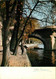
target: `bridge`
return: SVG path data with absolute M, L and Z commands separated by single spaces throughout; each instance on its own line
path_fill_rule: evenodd
M 49 64 L 50 62 L 50 66 L 53 62 L 53 64 L 56 63 L 56 38 L 55 40 L 56 36 L 56 26 L 50 26 L 46 27 L 40 29 L 36 29 L 30 36 L 29 34 L 29 38 L 33 38 L 31 37 L 36 38 L 42 41 L 44 45 L 44 52 L 43 55 L 44 53 L 43 61 L 46 66 L 48 61 Z
M 29 38 L 33 37 L 39 39 L 43 42 L 44 45 L 44 49 L 49 50 L 55 50 L 56 48 L 55 49 L 56 45 L 55 47 L 56 43 L 55 41 L 56 35 L 56 26 L 50 26 L 46 27 L 40 29 L 36 29 L 30 36 L 29 34 Z
M 56 48 L 56 40 L 55 42 L 56 34 L 56 26 L 48 26 L 43 28 L 37 29 L 35 29 L 34 33 L 33 31 L 31 35 L 29 35 L 29 38 L 33 37 L 34 38 L 40 39 L 43 43 L 44 45 L 44 49 L 49 50 L 55 50 Z M 14 29 L 13 27 L 10 27 L 10 31 Z

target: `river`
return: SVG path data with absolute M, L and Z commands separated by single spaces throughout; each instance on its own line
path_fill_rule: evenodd
M 56 66 L 56 51 L 44 51 L 44 45 L 43 44 L 38 44 L 38 47 L 43 49 L 31 49 L 31 52 L 33 52 L 34 51 L 36 54 L 37 55 L 38 59 L 35 57 L 35 58 L 33 57 L 32 58 L 34 58 L 34 59 L 31 60 L 31 57 L 30 60 L 31 60 L 33 66 Z M 33 63 L 32 60 L 34 61 Z M 38 64 L 36 64 L 37 62 Z M 36 56 L 34 55 L 34 56 Z M 34 63 L 34 62 L 36 62 Z M 35 58 L 36 58 L 36 59 Z

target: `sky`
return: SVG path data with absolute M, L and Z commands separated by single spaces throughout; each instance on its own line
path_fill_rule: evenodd
M 36 10 L 41 11 L 39 12 L 33 11 L 32 15 L 30 16 L 41 20 L 42 20 L 42 18 L 45 22 L 47 20 L 48 22 L 52 22 L 52 20 L 51 16 L 53 16 L 51 11 L 52 9 L 53 4 L 50 2 L 47 3 L 47 2 L 44 4 L 39 3 L 35 9 Z M 29 5 L 27 6 L 31 6 L 30 7 L 32 10 L 35 4 L 32 2 L 34 0 L 28 0 Z M 53 24 L 49 23 L 39 21 L 39 23 L 43 26 L 49 25 L 48 26 Z M 25 9 L 27 14 L 28 17 L 30 13 L 30 10 L 29 9 Z M 24 7 L 27 8 L 26 4 Z M 55 19 L 56 19 L 56 17 L 54 15 Z M 27 2 L 24 3 L 27 4 Z M 47 0 L 43 0 L 45 1 Z M 47 17 L 48 19 L 46 19 Z M 38 8 L 37 9 L 37 7 L 38 7 Z M 44 13 L 43 14 L 43 12 L 44 12 Z M 43 19 L 43 18 L 44 18 L 44 19 Z

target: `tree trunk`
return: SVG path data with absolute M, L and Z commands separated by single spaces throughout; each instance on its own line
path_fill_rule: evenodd
M 6 66 L 7 60 L 7 41 L 8 33 L 8 29 L 6 28 L 7 26 L 6 25 L 8 24 L 4 23 L 3 25 L 4 25 L 2 33 L 3 33 L 3 53 L 2 62 L 1 66 Z
M 1 66 L 6 66 L 7 60 L 7 45 L 8 33 L 8 28 L 9 16 L 9 1 L 5 1 L 6 7 L 5 11 L 6 9 L 6 19 L 5 21 L 3 17 L 3 32 L 2 30 L 3 36 L 3 53 L 2 62 Z
M 7 65 L 8 53 L 10 51 L 8 49 L 9 44 L 8 43 L 10 42 L 8 41 L 8 32 L 9 32 L 9 29 L 8 27 L 10 22 L 9 12 L 10 10 L 9 10 L 10 4 L 9 5 L 10 1 L 5 1 L 6 7 L 5 10 L 6 10 L 6 14 L 5 15 L 6 15 L 6 20 L 4 20 L 4 17 L 3 17 L 3 30 L 2 33 L 3 33 L 3 57 L 2 57 L 2 63 L 1 66 L 6 66 Z M 16 0 L 14 2 L 13 6 L 12 6 L 12 13 L 15 8 L 16 3 L 15 2 L 16 2 Z M 4 16 L 4 15 L 3 16 Z
M 15 53 L 16 49 L 18 42 L 17 43 L 18 39 L 18 32 L 20 25 L 20 21 L 22 16 L 23 8 L 24 1 L 23 0 L 19 0 L 17 6 L 17 10 L 16 19 L 17 23 L 15 27 L 14 25 L 14 28 L 13 33 L 10 45 L 10 50 L 13 51 L 13 54 L 16 54 L 16 51 Z

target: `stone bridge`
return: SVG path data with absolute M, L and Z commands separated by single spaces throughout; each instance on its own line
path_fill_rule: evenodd
M 50 26 L 40 29 L 36 29 L 30 36 L 29 34 L 29 38 L 33 37 L 39 39 L 43 42 L 44 46 L 44 49 L 49 50 L 56 50 L 56 40 L 55 42 L 56 34 L 56 26 Z
M 44 54 L 43 61 L 45 65 L 48 65 L 47 62 L 51 65 L 54 64 L 56 65 L 56 26 L 50 26 L 40 29 L 36 29 L 30 36 L 29 34 L 29 38 L 33 38 L 31 37 L 39 39 L 43 42 L 44 46 L 44 51 L 43 56 Z
M 29 38 L 33 37 L 34 38 L 40 39 L 43 43 L 44 45 L 44 49 L 49 50 L 56 50 L 56 40 L 55 42 L 56 34 L 56 26 L 47 26 L 49 27 L 45 27 L 40 29 L 35 29 L 35 30 L 30 36 L 29 34 Z M 2 45 L 2 40 L 1 37 L 2 39 L 1 35 L 2 37 L 1 31 L 1 27 L 0 29 L 0 45 Z M 14 29 L 9 29 L 12 30 Z

